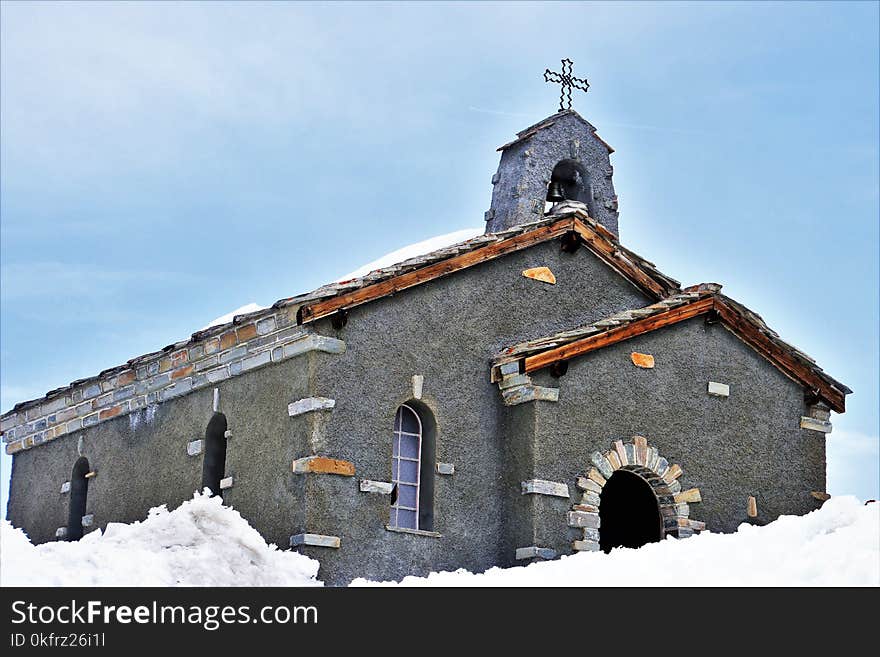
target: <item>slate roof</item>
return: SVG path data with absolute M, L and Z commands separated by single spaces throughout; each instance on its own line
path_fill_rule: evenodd
M 542 130 L 551 127 L 563 116 L 572 115 L 588 126 L 593 134 L 607 149 L 609 154 L 614 152 L 614 148 L 612 147 L 596 133 L 596 128 L 576 112 L 571 109 L 560 111 L 525 129 L 517 133 L 516 139 L 501 146 L 495 149 L 500 152 L 528 139 Z
M 18 403 L 1 417 L 41 404 L 49 398 L 55 398 L 75 387 L 109 378 L 121 372 L 136 368 L 171 353 L 226 332 L 233 326 L 244 324 L 272 315 L 278 309 L 324 301 L 414 272 L 465 254 L 476 254 L 481 248 L 504 243 L 567 219 L 589 228 L 595 241 L 621 263 L 644 275 L 645 279 L 664 292 L 652 295 L 657 298 L 679 291 L 680 283 L 659 271 L 654 264 L 620 245 L 616 236 L 587 215 L 577 204 L 559 204 L 557 212 L 533 223 L 519 225 L 501 232 L 483 235 L 370 272 L 364 276 L 328 284 L 306 293 L 278 300 L 270 308 L 235 316 L 232 321 L 195 332 L 188 338 L 169 345 L 160 350 L 136 357 L 123 364 L 104 370 L 95 376 L 76 380 L 67 385 L 52 390 L 42 397 Z M 586 247 L 596 251 L 595 245 L 584 243 Z M 388 295 L 378 294 L 369 300 Z M 477 256 L 473 264 L 483 261 Z M 627 276 L 627 272 L 619 270 L 622 275 Z
M 719 321 L 791 378 L 797 380 L 837 412 L 845 412 L 845 396 L 853 391 L 826 373 L 812 357 L 785 341 L 756 313 L 740 303 L 720 293 L 721 286 L 712 282 L 690 287 L 646 307 L 623 311 L 592 323 L 514 345 L 503 350 L 492 358 L 493 376 L 499 377 L 498 368 L 503 364 L 515 361 L 523 361 L 522 369 L 526 372 L 525 359 L 546 353 L 617 330 L 618 339 L 606 340 L 599 348 L 663 327 L 681 320 L 675 317 L 690 317 L 687 313 L 669 313 L 675 309 L 683 309 L 702 301 L 700 313 L 713 312 Z M 663 315 L 668 312 L 672 318 L 669 322 L 661 322 L 640 332 L 627 332 L 624 327 L 634 327 L 639 322 Z

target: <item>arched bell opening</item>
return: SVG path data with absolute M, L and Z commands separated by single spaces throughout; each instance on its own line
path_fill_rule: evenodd
M 566 200 L 582 202 L 586 205 L 591 216 L 593 215 L 592 196 L 589 175 L 584 166 L 574 159 L 564 159 L 557 163 L 552 172 L 545 201 L 554 204 Z
M 660 541 L 664 536 L 664 527 L 659 501 L 651 485 L 639 475 L 626 469 L 619 469 L 614 472 L 602 489 L 599 508 L 600 524 L 600 548 L 607 553 L 616 547 L 638 548 L 648 543 Z

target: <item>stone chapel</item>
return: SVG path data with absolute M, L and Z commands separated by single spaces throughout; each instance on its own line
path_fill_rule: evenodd
M 638 546 L 669 537 L 683 539 L 701 531 L 732 532 L 744 521 L 767 523 L 782 514 L 807 514 L 829 497 L 825 491 L 825 444 L 831 411 L 843 414 L 849 389 L 769 328 L 758 314 L 723 294 L 715 282 L 684 286 L 620 243 L 611 148 L 588 121 L 564 106 L 502 146 L 483 236 L 277 302 L 273 306 L 194 333 L 188 338 L 15 406 L 0 418 L 3 442 L 14 459 L 7 518 L 36 541 L 75 540 L 112 522 L 140 521 L 154 505 L 177 506 L 205 486 L 242 514 L 267 540 L 320 560 L 319 580 L 341 586 L 356 577 L 386 580 L 461 568 L 476 572 L 579 552 Z

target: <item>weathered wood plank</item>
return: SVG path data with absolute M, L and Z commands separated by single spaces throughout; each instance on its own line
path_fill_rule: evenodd
M 790 378 L 799 383 L 819 392 L 824 401 L 828 403 L 835 412 L 845 413 L 845 394 L 832 386 L 813 372 L 810 368 L 799 362 L 763 334 L 750 322 L 743 317 L 721 299 L 716 299 L 715 308 L 724 322 L 734 330 L 735 334 L 778 367 Z
M 525 372 L 530 373 L 543 368 L 557 361 L 570 359 L 651 331 L 656 329 L 683 321 L 707 312 L 713 307 L 714 299 L 710 297 L 685 305 L 679 306 L 664 312 L 597 335 L 592 336 L 525 358 Z
M 437 279 L 461 270 L 523 249 L 538 243 L 563 235 L 572 228 L 575 220 L 571 218 L 565 218 L 552 224 L 512 237 L 398 276 L 319 302 L 302 306 L 299 312 L 299 323 L 304 324 L 328 315 L 341 309 L 353 307 L 381 297 L 401 291 L 428 281 Z

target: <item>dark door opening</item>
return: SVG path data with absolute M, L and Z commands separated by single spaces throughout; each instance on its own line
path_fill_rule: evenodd
M 209 488 L 212 495 L 221 495 L 220 482 L 224 478 L 227 446 L 227 440 L 225 435 L 227 430 L 227 421 L 224 414 L 215 411 L 206 428 L 205 437 L 202 482 L 202 489 Z
M 66 537 L 68 541 L 78 541 L 83 535 L 82 519 L 86 512 L 88 485 L 89 479 L 85 476 L 90 472 L 88 459 L 81 457 L 76 462 L 72 471 L 70 483 L 70 494 L 67 533 Z
M 608 480 L 602 490 L 600 498 L 600 547 L 606 553 L 616 547 L 638 548 L 647 543 L 659 541 L 662 536 L 662 519 L 660 514 L 658 501 L 650 485 L 636 474 L 625 470 L 617 470 Z

